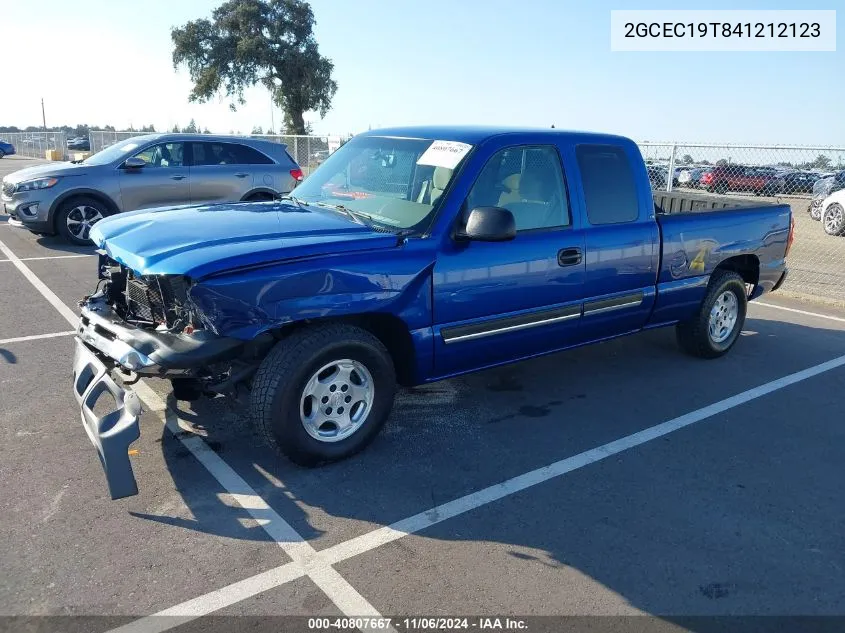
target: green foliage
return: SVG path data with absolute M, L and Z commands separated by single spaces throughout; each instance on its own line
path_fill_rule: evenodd
M 829 167 L 832 162 L 830 158 L 824 155 L 819 154 L 814 161 L 809 164 L 810 167 L 817 168 L 825 169 Z
M 727 160 L 723 158 L 716 161 L 716 166 L 726 166 L 729 164 Z
M 687 165 L 693 164 L 694 160 L 692 156 L 689 154 L 685 154 L 681 159 L 681 163 Z
M 194 119 L 192 118 L 187 126 L 181 129 L 181 133 L 197 133 L 199 132 L 198 128 Z M 179 130 L 174 130 L 177 131 Z
M 320 55 L 313 33 L 314 17 L 310 4 L 302 0 L 229 0 L 213 11 L 211 18 L 194 20 L 171 30 L 174 67 L 186 66 L 194 83 L 190 96 L 191 101 L 206 102 L 222 91 L 232 100 L 229 106 L 233 109 L 245 103 L 244 89 L 262 83 L 270 91 L 276 105 L 282 109 L 290 123 L 285 131 L 298 134 L 307 134 L 304 112 L 317 111 L 322 118 L 330 108 L 338 84 L 331 78 L 334 63 Z

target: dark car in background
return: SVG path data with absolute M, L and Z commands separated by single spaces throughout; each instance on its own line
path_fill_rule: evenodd
M 72 244 L 86 244 L 93 225 L 103 218 L 119 212 L 167 206 L 196 205 L 245 201 L 265 201 L 290 192 L 303 178 L 303 172 L 286 150 L 286 145 L 264 140 L 199 134 L 154 134 L 134 137 L 113 145 L 79 162 L 50 163 L 16 171 L 2 178 L 0 199 L 12 225 L 23 226 L 36 233 L 59 234 Z
M 73 150 L 86 151 L 90 151 L 90 142 L 88 137 L 76 137 L 67 141 L 67 145 L 68 149 Z
M 4 141 L 0 140 L 0 158 L 9 155 L 13 155 L 16 153 L 15 148 L 12 144 Z
M 800 193 L 811 193 L 815 184 L 822 176 L 816 172 L 798 171 L 783 173 L 778 179 L 779 193 L 787 194 Z
M 662 190 L 666 188 L 667 182 L 667 174 L 668 170 L 658 165 L 647 165 L 646 167 L 650 184 L 651 184 L 652 189 Z

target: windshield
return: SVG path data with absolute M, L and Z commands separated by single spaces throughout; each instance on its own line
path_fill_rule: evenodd
M 83 163 L 87 165 L 104 165 L 109 164 L 119 159 L 127 157 L 131 152 L 141 146 L 146 139 L 140 138 L 131 138 L 108 147 L 100 151 L 85 159 Z
M 365 216 L 369 220 L 385 227 L 399 230 L 423 228 L 430 219 L 437 202 L 451 180 L 459 164 L 473 146 L 464 143 L 426 139 L 411 139 L 367 136 L 354 138 L 336 151 L 312 174 L 291 193 L 294 197 L 307 203 L 330 207 Z

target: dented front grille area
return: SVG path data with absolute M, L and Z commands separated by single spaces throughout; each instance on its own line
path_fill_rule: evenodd
M 140 320 L 156 323 L 166 322 L 166 310 L 160 289 L 156 288 L 156 283 L 150 284 L 138 279 L 128 279 L 126 283 L 125 298 L 127 308 L 130 314 Z

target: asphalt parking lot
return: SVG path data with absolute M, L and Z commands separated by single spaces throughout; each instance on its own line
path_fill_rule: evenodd
M 0 616 L 110 616 L 85 621 L 84 631 L 195 629 L 198 616 L 391 616 L 395 630 L 409 629 L 405 616 L 652 616 L 690 630 L 708 630 L 704 620 L 682 621 L 685 616 L 845 616 L 845 514 L 843 510 L 845 430 L 841 393 L 845 390 L 845 310 L 770 296 L 750 308 L 742 338 L 730 355 L 715 361 L 694 360 L 677 351 L 672 330 L 652 332 L 402 392 L 386 429 L 368 450 L 350 460 L 315 470 L 300 469 L 272 453 L 247 426 L 240 405 L 224 398 L 191 403 L 172 401 L 166 382 L 148 381 L 137 386 L 146 408 L 133 462 L 141 493 L 125 500 L 110 501 L 99 462 L 81 426 L 70 384 L 75 302 L 95 287 L 95 256 L 8 225 L 0 215 L 0 516 Z M 532 621 L 529 630 L 562 630 L 561 620 Z M 0 618 L 7 628 L 21 622 Z M 277 619 L 273 630 L 289 630 Z

